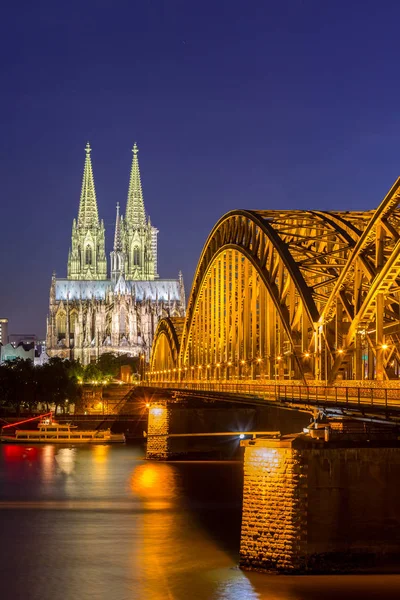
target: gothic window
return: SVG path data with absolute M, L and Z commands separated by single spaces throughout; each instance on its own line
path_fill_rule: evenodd
M 133 253 L 133 264 L 139 266 L 140 264 L 140 259 L 139 248 L 137 247 L 135 247 Z
M 86 250 L 86 254 L 85 261 L 87 265 L 91 265 L 92 263 L 92 249 L 90 245 L 87 245 Z
M 124 307 L 121 307 L 120 310 L 120 334 L 125 334 L 126 330 L 126 312 Z
M 64 312 L 60 312 L 57 316 L 56 322 L 57 330 L 58 334 L 65 334 L 66 330 L 66 315 Z
M 77 318 L 77 314 L 76 312 L 72 312 L 70 316 L 70 333 L 73 334 L 75 333 L 75 329 Z

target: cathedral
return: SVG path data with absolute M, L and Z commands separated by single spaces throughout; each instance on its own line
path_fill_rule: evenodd
M 108 275 L 104 221 L 99 219 L 92 166 L 90 145 L 87 143 L 81 195 L 77 219 L 73 219 L 70 251 L 68 255 L 67 278 L 62 279 L 53 274 L 50 290 L 49 313 L 47 319 L 47 353 L 51 356 L 75 359 L 85 365 L 95 361 L 101 354 L 109 352 L 134 356 L 144 355 L 148 361 L 155 330 L 159 319 L 165 316 L 185 316 L 185 294 L 181 272 L 178 279 L 159 279 L 157 272 L 157 241 L 158 229 L 154 227 L 145 211 L 139 165 L 137 144 L 133 149 L 133 157 L 125 215 L 120 214 L 120 207 L 117 203 L 113 249 L 110 255 L 110 270 Z

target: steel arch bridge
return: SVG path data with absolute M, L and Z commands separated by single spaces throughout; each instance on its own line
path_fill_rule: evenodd
M 400 370 L 400 177 L 376 210 L 366 212 L 251 210 L 234 210 L 224 215 L 213 228 L 202 251 L 195 274 L 185 319 L 164 319 L 159 322 L 153 345 L 148 376 L 149 382 L 182 381 L 270 380 L 275 381 L 293 380 L 305 383 L 324 381 L 331 384 L 336 380 L 378 380 L 399 379 Z

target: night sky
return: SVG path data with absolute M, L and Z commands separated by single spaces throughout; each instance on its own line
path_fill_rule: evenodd
M 32 332 L 44 336 L 51 272 L 65 277 L 72 221 L 77 215 L 86 143 L 90 141 L 99 212 L 106 224 L 107 252 L 111 250 L 117 200 L 125 211 L 133 142 L 138 142 L 145 205 L 154 225 L 159 228 L 159 276 L 174 277 L 183 270 L 188 295 L 197 261 L 207 235 L 219 217 L 232 208 L 374 209 L 400 173 L 399 2 L 356 2 L 216 0 L 159 0 L 43 2 L 6 2 L 0 17 L 0 121 L 0 195 L 1 203 L 0 316 L 10 318 L 9 333 Z

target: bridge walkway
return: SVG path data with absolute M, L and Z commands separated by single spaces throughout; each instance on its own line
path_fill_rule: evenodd
M 322 408 L 362 412 L 364 414 L 378 414 L 400 418 L 400 388 L 378 387 L 335 386 L 321 385 L 310 386 L 294 384 L 275 384 L 232 382 L 221 382 L 200 381 L 196 382 L 153 382 L 148 384 L 148 388 L 163 389 L 182 395 L 190 395 L 218 400 L 225 400 L 231 402 L 239 402 L 249 404 L 273 404 L 297 409 Z

